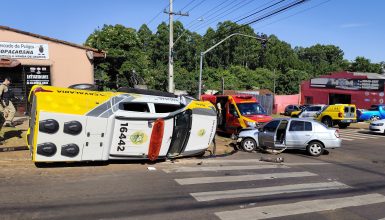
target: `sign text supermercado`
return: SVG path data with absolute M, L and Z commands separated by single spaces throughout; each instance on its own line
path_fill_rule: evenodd
M 49 59 L 49 55 L 48 44 L 27 43 L 9 42 L 0 42 L 0 57 L 14 58 L 23 59 Z

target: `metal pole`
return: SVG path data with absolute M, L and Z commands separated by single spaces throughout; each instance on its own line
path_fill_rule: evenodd
M 200 57 L 200 65 L 199 80 L 199 85 L 198 92 L 199 90 L 198 96 L 199 101 L 201 98 L 201 94 L 202 80 L 202 76 L 203 60 L 204 52 L 201 52 Z
M 253 38 L 263 41 L 267 41 L 267 39 L 253 36 L 239 33 L 233 33 L 220 41 L 205 51 L 203 52 L 201 52 L 200 63 L 200 68 L 199 83 L 199 87 L 198 91 L 199 91 L 198 97 L 200 100 L 201 96 L 201 91 L 202 81 L 201 83 L 202 78 L 202 74 L 203 58 L 204 55 L 219 45 L 231 37 L 237 35 Z
M 168 84 L 168 92 L 173 93 L 174 93 L 174 81 L 173 74 L 174 76 L 173 65 L 173 24 L 173 0 L 170 0 L 169 3 L 169 44 L 169 61 Z

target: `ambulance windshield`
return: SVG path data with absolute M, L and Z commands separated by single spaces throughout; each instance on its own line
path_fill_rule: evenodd
M 257 115 L 266 114 L 266 112 L 262 106 L 260 104 L 256 103 L 241 103 L 237 105 L 241 114 L 244 115 Z

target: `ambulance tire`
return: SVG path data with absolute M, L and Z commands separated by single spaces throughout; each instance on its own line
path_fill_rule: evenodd
M 75 84 L 68 87 L 69 88 L 74 89 L 85 90 L 94 91 L 98 91 L 98 87 L 96 85 L 92 84 L 89 84 L 84 83 L 80 84 Z

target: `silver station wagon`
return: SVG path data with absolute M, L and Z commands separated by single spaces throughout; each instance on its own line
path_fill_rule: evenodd
M 307 151 L 311 156 L 318 156 L 323 153 L 324 149 L 331 148 L 337 148 L 341 146 L 341 140 L 337 129 L 332 128 L 328 128 L 324 125 L 316 121 L 308 119 L 288 118 L 282 118 L 280 119 L 275 119 L 266 124 L 262 127 L 258 129 L 255 128 L 251 129 L 245 129 L 240 132 L 237 138 L 237 144 L 244 150 L 249 152 L 257 149 L 255 148 L 282 149 L 286 148 L 289 149 L 302 149 Z

